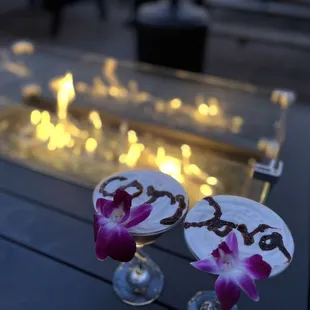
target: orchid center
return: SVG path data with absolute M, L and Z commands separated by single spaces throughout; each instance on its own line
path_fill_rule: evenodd
M 111 215 L 111 220 L 116 223 L 119 223 L 123 218 L 125 214 L 125 212 L 121 209 L 123 208 L 118 208 L 114 210 Z
M 230 271 L 236 267 L 236 264 L 234 260 L 230 254 L 226 254 L 223 250 L 219 249 L 220 256 L 222 261 L 225 266 L 225 269 L 228 271 Z

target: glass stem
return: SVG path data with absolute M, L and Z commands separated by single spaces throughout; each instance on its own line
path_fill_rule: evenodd
M 145 267 L 145 263 L 148 259 L 141 250 L 142 249 L 137 249 L 134 259 L 134 265 L 129 274 L 129 282 L 130 282 L 132 286 L 134 286 L 136 292 L 140 291 L 143 292 L 149 283 L 151 278 L 149 270 Z
M 203 303 L 199 309 L 200 310 L 216 310 L 216 304 L 215 306 L 214 302 L 210 301 L 207 301 Z
M 135 258 L 137 261 L 136 273 L 137 272 L 142 273 L 144 268 L 143 263 L 144 262 L 146 261 L 146 258 L 145 258 L 141 249 L 137 249 L 136 253 L 135 254 Z

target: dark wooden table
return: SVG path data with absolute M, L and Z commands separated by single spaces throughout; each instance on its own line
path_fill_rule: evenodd
M 111 260 L 103 262 L 97 261 L 93 249 L 93 242 L 91 189 L 80 187 L 8 162 L 1 159 L 0 167 L 0 309 L 10 310 L 63 309 L 102 309 L 113 310 L 130 309 L 128 305 L 122 303 L 114 293 L 111 283 L 112 276 L 117 263 Z M 188 264 L 193 260 L 183 241 L 182 227 L 177 227 L 160 239 L 146 250 L 159 265 L 165 274 L 165 287 L 160 299 L 151 305 L 144 307 L 148 309 L 186 309 L 187 300 L 199 290 L 212 288 L 212 280 L 207 274 L 197 271 Z M 272 296 L 283 309 L 291 309 L 293 294 L 297 304 L 305 305 L 304 294 L 307 275 L 297 279 L 299 272 L 295 273 L 292 269 L 278 277 L 259 284 L 262 299 L 261 303 L 255 304 L 243 297 L 240 302 L 240 309 L 273 309 L 274 301 Z M 304 268 L 306 259 L 299 257 L 300 265 L 297 269 Z M 292 297 L 288 296 L 292 289 Z

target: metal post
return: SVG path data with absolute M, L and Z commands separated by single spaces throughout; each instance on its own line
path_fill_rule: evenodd
M 254 165 L 254 169 L 253 178 L 266 182 L 265 184 L 264 191 L 265 191 L 262 195 L 261 199 L 262 201 L 260 202 L 266 202 L 274 186 L 278 181 L 282 174 L 283 170 L 283 161 L 270 160 L 272 161 L 268 164 L 257 163 Z

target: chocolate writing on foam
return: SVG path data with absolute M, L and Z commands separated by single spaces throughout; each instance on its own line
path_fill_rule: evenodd
M 185 196 L 179 194 L 179 195 L 174 196 L 171 192 L 167 191 L 161 191 L 157 190 L 152 186 L 148 186 L 147 190 L 147 194 L 150 198 L 146 203 L 151 203 L 155 202 L 158 198 L 166 196 L 170 199 L 170 204 L 172 205 L 176 204 L 177 201 L 178 203 L 178 207 L 174 214 L 172 216 L 165 218 L 160 221 L 161 224 L 166 225 L 171 225 L 177 222 L 182 216 L 183 212 L 186 208 Z
M 241 234 L 243 238 L 245 245 L 249 246 L 254 243 L 254 236 L 258 233 L 262 233 L 269 229 L 276 229 L 266 224 L 261 224 L 256 227 L 252 232 L 249 232 L 247 226 L 244 224 L 237 224 L 223 220 L 221 219 L 222 213 L 220 205 L 211 197 L 205 197 L 204 199 L 213 207 L 215 211 L 212 218 L 208 220 L 200 222 L 184 222 L 184 228 L 187 229 L 191 227 L 199 227 L 197 228 L 206 227 L 210 231 L 221 237 L 226 237 L 233 229 L 237 229 Z M 262 236 L 259 242 L 260 250 L 266 251 L 270 251 L 278 248 L 288 260 L 289 263 L 291 260 L 291 256 L 285 247 L 283 243 L 283 239 L 282 235 L 276 232 L 271 233 L 273 234 Z
M 181 218 L 186 207 L 185 197 L 179 194 L 174 196 L 171 192 L 162 190 L 157 190 L 152 186 L 148 186 L 146 193 L 150 198 L 144 204 L 150 204 L 154 203 L 158 199 L 162 197 L 168 197 L 172 206 L 178 202 L 178 206 L 175 212 L 172 216 L 163 219 L 159 222 L 163 225 L 171 225 L 177 222 Z M 141 195 L 144 189 L 143 185 L 136 180 L 124 185 L 122 185 L 113 192 L 106 191 L 106 187 L 112 182 L 117 181 L 125 181 L 129 179 L 122 176 L 116 176 L 112 177 L 101 184 L 99 191 L 103 196 L 108 196 L 112 197 L 117 189 L 126 189 L 131 187 L 135 187 L 138 191 L 131 195 L 135 198 Z
M 287 262 L 289 263 L 290 262 L 292 258 L 290 254 L 283 244 L 283 239 L 282 235 L 276 232 L 271 233 L 273 234 L 262 236 L 259 242 L 259 244 L 260 248 L 264 251 L 270 251 L 275 249 L 278 248 L 288 260 Z
M 246 225 L 244 224 L 240 224 L 237 226 L 237 230 L 242 234 L 244 240 L 244 244 L 246 245 L 250 245 L 254 243 L 254 237 L 257 233 L 261 232 L 265 232 L 265 230 L 272 228 L 274 228 L 266 224 L 261 224 L 256 227 L 252 232 L 248 232 L 248 229 Z
M 103 196 L 108 196 L 113 197 L 115 192 L 117 189 L 115 191 L 110 193 L 105 190 L 106 186 L 112 182 L 117 180 L 119 181 L 123 181 L 127 180 L 127 178 L 122 176 L 115 176 L 105 181 L 100 187 L 100 188 L 99 192 L 103 194 Z M 137 190 L 138 191 L 131 195 L 135 198 L 141 195 L 143 191 L 143 187 L 141 183 L 139 183 L 136 179 L 128 184 L 120 186 L 118 189 L 122 189 L 124 190 L 131 187 L 135 187 Z
M 231 222 L 226 221 L 221 219 L 222 213 L 221 208 L 217 202 L 211 197 L 207 197 L 205 198 L 204 198 L 209 204 L 211 206 L 215 209 L 214 216 L 214 217 L 208 220 L 200 222 L 191 222 L 193 223 L 185 222 L 184 225 L 185 229 L 187 229 L 191 227 L 207 227 L 208 230 L 213 232 L 217 235 L 221 237 L 224 237 L 228 235 L 233 229 L 237 227 L 237 225 Z

